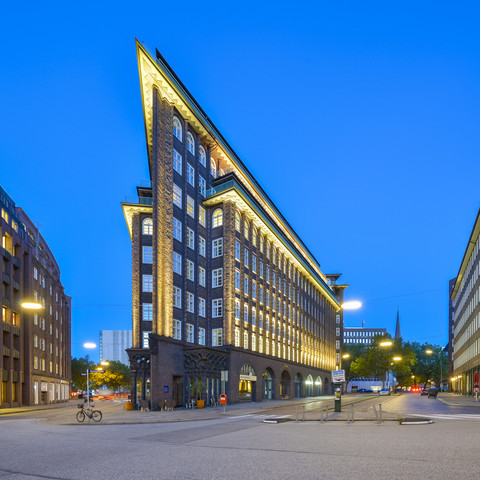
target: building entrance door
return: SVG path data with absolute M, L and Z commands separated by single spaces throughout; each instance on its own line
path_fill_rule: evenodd
M 174 376 L 173 379 L 172 398 L 176 401 L 176 405 L 178 406 L 182 406 L 183 404 L 183 377 L 179 376 Z

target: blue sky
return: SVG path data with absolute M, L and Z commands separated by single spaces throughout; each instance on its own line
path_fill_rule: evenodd
M 479 6 L 469 1 L 454 8 L 448 2 L 377 2 L 332 4 L 324 2 L 244 2 L 240 5 L 221 2 L 147 2 L 143 4 L 89 1 L 78 4 L 25 2 L 21 7 L 3 6 L 0 21 L 0 184 L 40 227 L 59 264 L 67 294 L 73 296 L 72 349 L 75 356 L 84 355 L 83 341 L 97 340 L 100 329 L 131 329 L 131 246 L 120 204 L 148 174 L 144 129 L 134 40 L 136 36 L 153 53 L 157 47 L 317 258 L 325 273 L 342 272 L 348 298 L 363 300 L 363 309 L 345 314 L 346 326 L 386 327 L 393 334 L 398 307 L 404 339 L 443 344 L 447 342 L 448 280 L 456 275 L 478 210 L 480 79 L 478 23 Z

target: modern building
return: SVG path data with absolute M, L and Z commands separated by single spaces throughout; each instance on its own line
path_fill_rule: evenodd
M 387 328 L 375 328 L 353 327 L 344 327 L 343 332 L 343 344 L 361 344 L 370 345 L 374 337 L 380 335 L 387 335 Z
M 132 347 L 132 330 L 102 330 L 100 333 L 100 361 L 119 361 L 125 365 L 129 365 L 128 355 L 126 351 L 127 349 Z
M 200 392 L 207 402 L 225 392 L 232 403 L 316 395 L 331 392 L 331 371 L 340 367 L 343 316 L 341 306 L 345 285 L 336 284 L 340 274 L 324 275 L 317 261 L 250 172 L 158 51 L 154 59 L 138 41 L 137 50 L 151 186 L 137 187 L 138 198 L 122 204 L 132 242 L 133 286 L 133 348 L 128 350 L 132 374 L 134 399 L 150 397 L 152 408 L 167 399 L 175 399 L 178 405 L 184 405 Z
M 3 263 L 2 291 L 0 293 L 0 300 L 2 307 L 2 327 L 0 331 L 0 344 L 2 351 L 0 358 L 1 389 L 0 398 L 0 408 L 45 404 L 68 401 L 70 392 L 71 362 L 71 299 L 65 293 L 60 278 L 60 270 L 53 255 L 38 229 L 23 210 L 21 210 L 0 186 L 0 202 L 1 216 L 0 225 L 1 245 L 0 249 Z M 35 312 L 23 309 L 20 305 L 26 300 L 33 300 L 43 305 L 42 309 Z
M 474 383 L 475 373 L 480 371 L 480 244 L 479 240 L 480 230 L 480 210 L 479 210 L 450 296 L 451 304 L 450 316 L 453 323 L 453 337 L 451 341 L 453 347 L 449 352 L 453 361 L 452 376 L 452 390 L 458 392 L 469 395 L 474 393 Z

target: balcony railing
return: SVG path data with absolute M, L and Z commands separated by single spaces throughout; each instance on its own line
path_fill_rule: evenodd
M 11 255 L 5 248 L 1 247 L 0 246 L 0 250 L 1 250 L 4 257 L 8 260 L 10 260 L 12 258 Z
M 126 196 L 125 199 L 125 203 L 137 204 L 146 205 L 152 205 L 152 197 L 144 197 L 130 196 Z
M 4 272 L 3 273 L 3 282 L 9 285 L 10 285 L 11 281 L 10 280 L 10 275 L 8 273 Z
M 13 288 L 18 291 L 20 290 L 20 286 L 19 282 L 14 279 L 13 280 Z
M 18 336 L 20 336 L 21 332 L 21 330 L 19 326 L 17 326 L 13 325 L 12 327 L 12 331 L 13 335 Z
M 5 356 L 9 357 L 10 355 L 10 348 L 9 348 L 5 346 L 3 346 L 3 356 Z
M 21 262 L 19 258 L 13 257 L 13 263 L 15 267 L 20 268 L 21 266 Z
M 3 331 L 8 332 L 12 331 L 11 330 L 11 326 L 10 324 L 6 322 L 2 322 L 2 327 Z

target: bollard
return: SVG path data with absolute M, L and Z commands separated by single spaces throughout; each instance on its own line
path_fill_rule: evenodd
M 296 407 L 296 418 L 295 423 L 299 422 L 298 421 L 298 404 Z
M 305 420 L 305 407 L 303 404 L 302 408 L 303 412 L 302 410 L 302 422 L 306 421 Z
M 328 422 L 328 407 L 325 407 L 321 409 L 321 418 L 320 420 L 323 424 L 324 421 Z M 324 418 L 324 414 L 325 412 L 325 416 Z
M 353 404 L 349 405 L 348 404 L 347 419 L 347 423 L 349 424 L 353 424 L 354 420 L 354 411 Z
M 376 416 L 377 422 L 378 424 L 382 424 L 383 420 L 382 419 L 382 415 L 381 404 L 379 404 L 379 411 L 377 412 L 376 406 L 373 406 L 374 411 Z

